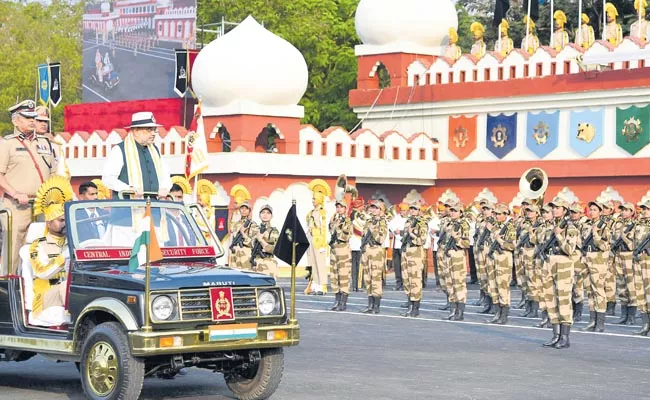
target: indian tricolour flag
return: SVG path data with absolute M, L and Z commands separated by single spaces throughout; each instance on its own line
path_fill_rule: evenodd
M 157 239 L 152 216 L 151 215 L 151 205 L 147 204 L 144 216 L 139 223 L 139 235 L 134 244 L 131 253 L 129 263 L 129 271 L 132 272 L 136 271 L 139 267 L 148 263 L 162 260 L 163 256 Z

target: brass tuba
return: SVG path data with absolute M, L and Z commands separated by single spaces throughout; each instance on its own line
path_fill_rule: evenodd
M 541 208 L 543 205 L 545 193 L 548 187 L 549 182 L 548 177 L 545 171 L 539 168 L 530 168 L 522 174 L 519 183 L 519 191 L 524 197 L 530 199 L 535 204 Z

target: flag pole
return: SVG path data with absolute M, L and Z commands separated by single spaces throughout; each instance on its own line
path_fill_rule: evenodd
M 578 9 L 578 30 L 577 35 L 579 39 L 577 45 L 581 47 L 582 47 L 583 40 L 582 35 L 582 0 L 579 0 Z
M 602 33 L 602 40 L 607 40 L 606 37 L 607 24 L 606 19 L 606 0 L 603 0 L 603 18 L 602 22 L 603 22 L 602 28 L 603 26 Z
M 296 240 L 295 225 L 294 227 L 292 237 L 292 252 L 291 275 L 291 287 L 290 291 L 291 295 L 290 315 L 289 324 L 292 325 L 297 325 L 296 314 L 295 310 L 296 298 Z M 296 205 L 295 197 L 292 201 L 292 206 Z
M 142 328 L 143 332 L 151 332 L 152 330 L 150 319 L 149 309 L 150 301 L 150 281 L 151 277 L 150 260 L 150 239 L 146 245 L 145 279 L 144 308 L 144 324 Z M 147 198 L 146 204 L 147 208 L 150 208 L 151 204 L 150 198 Z
M 529 47 L 529 42 L 530 24 L 531 6 L 531 2 L 537 0 L 528 0 L 527 11 L 526 32 L 525 40 L 526 42 L 525 50 L 527 53 L 530 46 Z
M 550 9 L 551 7 L 550 14 L 551 12 L 550 19 L 550 36 L 551 34 L 550 41 L 550 47 L 554 49 L 554 1 L 552 0 L 550 2 Z

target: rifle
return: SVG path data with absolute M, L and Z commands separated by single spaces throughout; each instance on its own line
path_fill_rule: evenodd
M 629 251 L 628 247 L 625 243 L 623 239 L 623 236 L 630 232 L 634 227 L 634 222 L 631 222 L 626 228 L 623 234 L 619 236 L 612 246 L 611 250 L 613 253 L 621 251 Z M 624 246 L 623 250 L 620 249 Z
M 402 238 L 401 251 L 405 252 L 407 248 L 408 247 L 412 246 L 412 240 L 411 236 L 410 236 L 407 231 L 406 235 L 402 234 Z M 411 225 L 411 229 L 414 229 L 417 225 L 418 222 L 418 218 L 414 217 L 412 219 Z
M 633 255 L 634 260 L 638 262 L 640 260 L 640 256 L 644 253 L 650 255 L 650 233 L 645 236 L 645 237 L 641 243 L 637 246 L 635 248 Z
M 530 234 L 528 230 L 522 237 L 519 242 L 517 246 L 517 248 L 521 249 L 530 245 Z M 532 228 L 533 230 L 538 228 L 540 223 L 539 224 L 539 221 L 533 224 Z
M 242 247 L 243 245 L 244 238 L 242 232 L 238 231 L 237 235 L 234 238 L 229 248 L 231 252 L 233 251 L 236 246 Z M 252 220 L 248 219 L 244 222 L 244 229 L 247 229 L 250 225 Z
M 332 248 L 333 249 L 338 240 L 338 232 L 335 228 L 334 231 L 331 236 L 329 243 L 330 248 Z M 336 218 L 338 219 L 339 217 L 337 216 Z
M 445 246 L 444 251 L 445 256 L 450 257 L 449 251 L 452 250 L 457 250 L 457 243 L 456 239 L 452 236 L 450 236 L 446 242 Z M 458 231 L 460 227 L 460 223 L 456 221 L 455 220 L 453 228 L 454 231 Z
M 361 247 L 360 245 L 361 252 L 365 251 L 365 247 L 369 244 L 377 246 L 378 244 L 374 239 L 372 236 L 372 232 L 369 228 L 364 234 L 361 241 Z
M 489 237 L 490 231 L 485 227 L 482 232 L 477 242 L 475 242 L 475 247 L 478 247 L 479 250 L 482 250 L 488 237 Z M 493 223 L 494 221 L 492 217 L 488 217 L 487 223 Z
M 256 264 L 255 260 L 258 256 L 260 257 L 264 257 L 265 252 L 263 252 L 262 244 L 259 240 L 255 240 L 253 248 L 252 248 L 250 261 L 252 266 L 256 266 Z M 264 234 L 266 229 L 267 228 L 264 224 L 260 230 L 260 234 Z
M 501 245 L 499 244 L 497 240 L 493 240 L 489 249 L 488 252 L 487 256 L 492 259 L 494 259 L 494 251 L 496 251 L 500 254 L 504 253 L 503 252 Z M 508 227 L 507 222 L 504 222 L 502 227 L 498 234 L 499 236 L 503 236 L 506 232 Z
M 553 232 L 550 237 L 542 246 L 537 248 L 533 256 L 535 258 L 541 256 L 542 260 L 547 261 L 548 259 L 548 251 L 549 251 L 558 244 L 558 239 L 554 232 Z M 568 218 L 566 217 L 562 219 L 559 225 L 559 228 L 564 229 L 568 223 Z
M 586 256 L 586 254 L 590 248 L 595 248 L 594 237 L 593 231 L 591 231 L 589 235 L 585 241 L 584 241 L 582 246 L 580 250 L 583 256 Z M 606 222 L 602 219 L 598 222 L 597 229 L 601 229 L 605 223 Z

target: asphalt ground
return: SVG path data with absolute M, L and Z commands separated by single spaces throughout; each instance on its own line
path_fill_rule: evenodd
M 650 339 L 632 335 L 639 327 L 613 325 L 616 317 L 608 317 L 605 334 L 571 331 L 571 347 L 565 350 L 545 349 L 540 345 L 551 337 L 550 329 L 533 328 L 534 319 L 518 317 L 520 310 L 513 310 L 508 325 L 502 326 L 484 324 L 486 316 L 477 313 L 479 307 L 467 306 L 464 322 L 452 322 L 440 319 L 448 313 L 436 309 L 444 303 L 444 297 L 431 280 L 425 289 L 420 318 L 406 318 L 399 316 L 406 295 L 385 288 L 380 315 L 368 315 L 357 312 L 367 304 L 364 291 L 350 295 L 347 312 L 327 311 L 333 300 L 333 295 L 319 296 L 304 295 L 305 281 L 300 279 L 296 309 L 301 329 L 301 345 L 285 350 L 285 368 L 282 382 L 273 399 L 603 399 L 650 399 Z M 0 364 L 0 399 L 83 399 L 77 370 L 71 363 L 57 363 L 38 357 L 26 362 Z M 220 374 L 191 368 L 187 374 L 171 380 L 146 379 L 142 399 L 233 399 Z M 470 284 L 469 299 L 478 299 L 477 287 Z M 585 309 L 584 322 L 576 323 L 577 328 L 585 325 L 589 315 Z M 519 291 L 513 288 L 513 302 L 519 301 Z M 281 279 L 280 284 L 288 289 L 288 280 Z
M 114 57 L 108 45 L 96 44 L 94 38 L 90 39 L 84 38 L 83 59 L 83 88 L 82 99 L 84 103 L 122 101 L 178 97 L 173 90 L 175 61 L 173 47 L 154 47 L 148 51 L 138 50 L 136 55 L 131 47 L 116 46 Z M 95 55 L 98 48 L 103 56 L 108 50 L 111 61 L 119 75 L 120 81 L 119 85 L 111 90 L 107 90 L 102 86 L 92 83 L 88 77 L 95 72 Z

